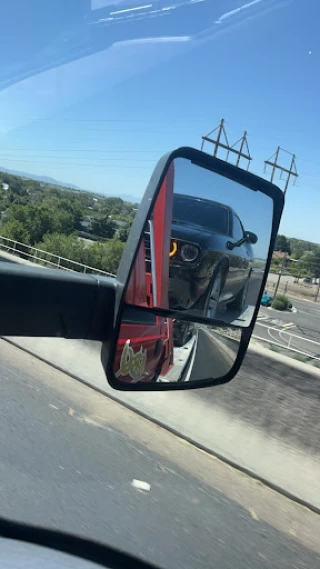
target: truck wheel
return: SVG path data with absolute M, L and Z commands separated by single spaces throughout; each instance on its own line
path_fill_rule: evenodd
M 220 266 L 218 270 L 213 279 L 209 294 L 208 295 L 205 307 L 205 316 L 209 318 L 215 318 L 218 309 L 220 296 L 223 286 L 224 279 L 222 267 Z
M 245 284 L 237 295 L 235 299 L 229 304 L 229 308 L 236 311 L 240 313 L 242 313 L 246 304 L 246 301 L 248 293 L 250 279 L 251 273 L 250 273 L 246 280 Z

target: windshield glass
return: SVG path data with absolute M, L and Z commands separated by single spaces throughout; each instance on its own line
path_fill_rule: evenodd
M 98 0 L 2 0 L 1 7 L 0 64 L 0 260 L 95 275 L 100 279 L 115 277 L 140 202 L 158 160 L 169 151 L 188 145 L 274 182 L 286 193 L 285 207 L 261 306 L 242 369 L 232 383 L 213 388 L 155 393 L 133 393 L 111 390 L 101 364 L 101 343 L 84 339 L 5 337 L 0 340 L 1 425 L 0 478 L 0 516 L 78 534 L 124 550 L 165 569 L 319 568 L 320 454 L 319 418 L 320 366 L 319 110 L 320 0 Z M 254 288 L 264 270 L 266 255 L 262 239 L 223 250 L 219 271 L 213 270 L 211 252 L 198 264 L 199 249 L 181 228 L 186 243 L 181 250 L 181 266 L 194 268 L 189 290 L 181 279 L 180 266 L 174 270 L 183 302 L 209 309 L 224 287 L 224 270 L 230 269 L 231 285 L 223 300 L 234 302 L 232 311 L 248 309 L 244 301 L 248 283 Z M 175 199 L 173 220 L 201 221 L 201 227 L 228 235 L 233 230 L 222 185 L 212 203 L 180 196 Z M 148 337 L 131 349 L 141 362 L 148 348 L 157 374 L 163 362 L 161 347 L 169 360 L 168 338 L 173 332 L 164 318 L 141 314 L 139 324 L 150 323 Z M 174 322 L 174 360 L 180 364 L 200 327 L 190 330 Z M 241 208 L 233 207 L 247 231 L 258 232 L 270 222 L 272 208 L 250 223 L 250 208 L 241 200 Z M 212 344 L 211 328 L 199 348 L 197 375 L 205 374 L 206 348 Z M 233 328 L 220 325 L 217 331 L 229 341 L 228 363 L 237 337 Z M 149 270 L 153 237 L 146 225 L 145 254 Z M 201 296 L 209 281 L 211 287 L 207 305 Z M 23 288 L 17 290 L 17 298 L 31 301 Z M 131 326 L 138 318 L 128 311 L 126 321 Z M 0 320 L 6 308 L 6 298 L 0 299 Z M 78 318 L 86 307 L 78 305 Z M 242 276 L 251 258 L 250 271 Z
M 198 224 L 204 229 L 210 231 L 214 231 L 223 235 L 228 235 L 229 231 L 229 210 L 221 204 L 198 199 L 194 199 L 187 196 L 182 196 L 174 195 L 173 216 L 173 222 L 182 222 L 192 224 L 196 218 Z

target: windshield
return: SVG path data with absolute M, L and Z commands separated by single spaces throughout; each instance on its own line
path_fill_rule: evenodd
M 99 342 L 82 339 L 7 337 L 0 339 L 1 428 L 0 433 L 0 516 L 85 536 L 126 551 L 165 569 L 320 568 L 320 429 L 319 425 L 320 361 L 319 112 L 320 0 L 53 0 L 2 0 L 0 48 L 0 262 L 37 265 L 114 279 L 141 200 L 157 162 L 167 152 L 188 145 L 271 181 L 286 193 L 286 203 L 261 306 L 242 369 L 232 382 L 212 388 L 152 393 L 134 393 L 111 390 L 102 368 Z M 245 293 L 256 290 L 267 257 L 263 237 L 272 217 L 272 209 L 248 209 L 242 197 L 251 193 L 241 187 L 233 209 L 246 229 L 258 234 L 259 241 L 225 248 L 218 272 L 211 251 L 198 262 L 197 240 L 185 238 L 174 253 L 185 255 L 175 273 L 174 299 L 180 292 L 184 306 L 210 310 L 224 286 L 225 269 L 230 270 L 230 287 L 223 299 L 233 305 L 231 314 L 247 309 Z M 226 195 L 237 195 L 222 184 L 208 202 L 181 196 L 175 197 L 173 219 L 194 227 L 233 236 L 235 221 L 229 218 Z M 199 323 L 195 331 L 175 324 L 174 358 L 178 368 L 187 358 L 195 337 L 199 338 L 196 374 L 206 376 L 206 349 L 213 346 L 212 335 L 218 334 L 216 355 L 228 344 L 228 362 L 238 335 L 234 328 L 211 327 L 206 337 Z M 163 363 L 162 351 L 170 361 L 168 338 L 173 333 L 164 317 L 141 314 L 139 322 L 142 328 L 148 318 L 151 339 L 128 347 L 127 353 L 141 363 L 148 348 L 157 375 Z M 151 274 L 151 233 L 146 225 L 146 262 Z M 163 294 L 158 283 L 147 282 L 149 296 Z M 184 274 L 193 268 L 189 289 L 180 278 L 183 264 Z M 212 295 L 204 303 L 203 291 L 210 281 Z M 127 326 L 138 321 L 132 310 L 127 312 Z M 30 300 L 24 289 L 16 289 L 18 299 Z M 7 307 L 5 298 L 0 298 L 0 320 Z M 258 214 L 251 225 L 250 211 Z
M 219 233 L 223 235 L 228 235 L 230 222 L 229 219 L 229 210 L 221 204 L 219 204 L 205 200 L 195 199 L 185 196 L 174 195 L 173 216 L 173 222 L 181 222 L 189 224 L 194 223 L 194 219 L 199 220 L 198 224 L 200 225 L 202 229 Z

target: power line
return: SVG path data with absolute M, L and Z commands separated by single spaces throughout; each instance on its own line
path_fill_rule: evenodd
M 128 162 L 127 158 L 96 158 L 92 157 L 88 158 L 76 156 L 74 157 L 64 157 L 64 159 L 71 160 L 88 160 L 88 159 L 97 161 L 106 162 L 112 161 L 119 162 Z M 32 162 L 35 160 L 40 160 L 47 157 L 28 155 L 30 156 L 23 156 L 21 160 L 26 160 Z M 155 160 L 151 159 L 133 159 L 129 161 L 138 162 L 150 162 L 155 163 Z M 20 160 L 20 159 L 14 156 L 12 158 L 11 156 L 1 155 L 1 159 L 10 160 Z
M 92 168 L 105 170 L 106 169 L 116 168 L 119 169 L 119 165 L 107 165 L 105 166 L 93 164 L 76 164 L 60 162 L 37 161 L 33 160 L 15 159 L 6 159 L 7 161 L 12 162 L 23 162 L 43 165 L 47 164 L 55 166 L 57 165 L 62 166 L 75 166 L 78 168 L 82 167 L 87 168 Z M 150 172 L 150 168 L 142 166 L 121 166 L 121 169 L 140 169 L 145 170 Z M 1 164 L 0 166 L 0 172 L 1 170 Z
M 191 119 L 188 116 L 180 119 L 169 118 L 153 119 L 134 119 L 112 118 L 100 118 L 96 119 L 84 118 L 46 118 L 24 117 L 27 121 L 42 122 L 48 122 L 83 123 L 129 123 L 134 124 L 138 123 L 147 124 L 172 123 L 186 123 L 191 124 L 205 123 L 206 117 Z M 283 131 L 288 132 L 301 134 L 307 132 L 302 129 L 297 129 L 283 126 Z M 263 135 L 252 135 L 252 138 L 267 140 L 265 134 Z M 224 125 L 230 125 L 228 121 L 224 120 Z M 7 121 L 4 119 L 0 119 L 0 123 Z
M 185 119 L 122 119 L 83 119 L 53 118 L 31 118 L 33 117 L 26 118 L 25 116 L 26 120 L 37 122 L 83 122 L 110 123 L 151 123 L 149 124 L 158 123 L 167 123 L 165 122 L 174 123 L 185 123 L 187 119 L 188 123 L 197 123 L 204 122 L 204 119 L 189 119 L 189 117 Z M 0 122 L 3 121 L 5 122 L 5 119 L 0 119 Z
M 139 133 L 150 134 L 154 135 L 154 128 L 151 126 L 150 130 L 133 128 L 134 129 L 123 129 L 95 128 L 85 128 L 81 127 L 77 129 L 70 127 L 63 127 L 63 132 L 89 132 L 112 133 Z M 187 135 L 198 136 L 200 131 L 196 130 L 193 131 L 189 130 L 185 131 L 181 130 L 177 131 L 178 130 L 170 131 L 167 130 L 163 131 L 159 131 L 157 128 L 157 134 L 166 135 L 178 135 L 185 136 Z M 42 129 L 46 129 L 45 125 L 40 125 Z M 54 131 L 56 132 L 60 132 L 57 127 Z M 1 127 L 0 129 L 0 135 L 1 133 Z
M 18 148 L 0 147 L 0 151 L 4 150 L 7 151 L 30 151 L 53 152 L 86 152 L 109 153 L 128 153 L 132 154 L 137 153 L 164 153 L 168 150 L 149 150 L 151 149 L 145 150 L 113 150 L 91 149 L 69 149 L 71 148 L 65 149 L 55 149 L 33 148 Z

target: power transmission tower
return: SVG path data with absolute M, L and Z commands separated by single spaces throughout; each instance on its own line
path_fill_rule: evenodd
M 293 154 L 283 149 L 282 150 L 279 145 L 276 151 L 269 159 L 265 161 L 265 172 L 267 166 L 271 166 L 272 168 L 270 181 L 273 182 L 276 170 L 280 170 L 280 177 L 281 179 L 284 172 L 286 174 L 286 178 L 284 190 L 284 194 L 285 196 L 289 185 L 290 179 L 292 177 L 298 178 L 296 163 L 296 158 L 295 154 Z M 288 154 L 292 157 L 290 167 L 289 169 L 279 165 L 278 163 L 280 151 L 286 152 Z
M 247 169 L 249 169 L 249 165 L 252 158 L 250 154 L 247 138 L 247 131 L 245 131 L 243 135 L 237 142 L 230 146 L 227 135 L 225 127 L 225 122 L 223 118 L 219 125 L 205 136 L 202 136 L 202 141 L 201 150 L 205 149 L 204 148 L 205 142 L 208 142 L 214 145 L 214 147 L 212 155 L 215 157 L 217 156 L 219 148 L 221 148 L 227 151 L 226 157 L 226 161 L 228 161 L 230 153 L 236 154 L 237 158 L 236 163 L 237 168 L 240 163 L 241 158 L 245 158 L 248 162 Z M 216 138 L 213 138 L 212 135 L 217 132 Z
M 285 150 L 278 146 L 276 151 L 269 159 L 265 161 L 265 172 L 267 166 L 272 166 L 270 181 L 273 182 L 276 171 L 280 169 L 280 177 L 281 179 L 284 172 L 286 174 L 286 178 L 284 190 L 284 195 L 286 195 L 290 180 L 292 176 L 296 179 L 298 176 L 296 165 L 296 159 L 295 155 Z M 289 170 L 288 169 L 278 164 L 280 151 L 285 152 L 291 156 L 291 161 Z M 282 260 L 282 264 L 278 274 L 278 279 L 274 294 L 274 298 L 276 298 L 280 282 L 283 272 L 285 266 L 287 261 L 287 256 L 285 255 Z

